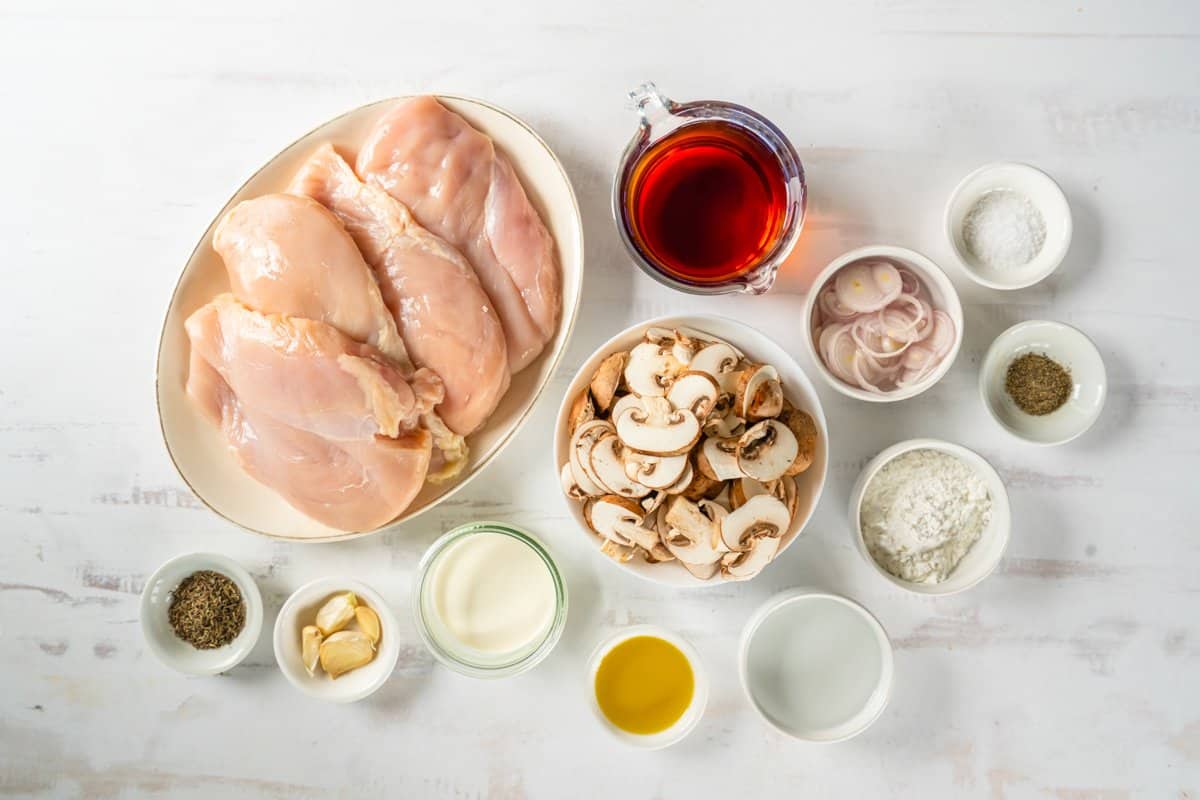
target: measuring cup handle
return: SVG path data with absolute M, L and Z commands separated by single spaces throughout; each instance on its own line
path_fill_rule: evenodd
M 676 103 L 662 94 L 653 82 L 645 82 L 630 92 L 628 96 L 633 107 L 641 117 L 643 126 L 649 128 L 671 116 L 677 107 Z

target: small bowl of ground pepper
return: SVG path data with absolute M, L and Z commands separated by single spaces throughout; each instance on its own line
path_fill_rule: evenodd
M 1051 321 L 1028 321 L 1013 326 L 997 337 L 985 355 L 980 373 L 980 390 L 984 404 L 991 415 L 1003 428 L 1022 440 L 1045 446 L 1067 443 L 1086 432 L 1100 415 L 1107 393 L 1106 371 L 1099 350 L 1087 336 L 1073 326 Z
M 218 554 L 192 553 L 177 557 L 163 564 L 148 580 L 141 596 L 141 624 L 148 647 L 161 662 L 180 672 L 193 675 L 212 675 L 227 671 L 245 659 L 259 638 L 263 621 L 263 606 L 260 592 L 251 575 L 233 560 Z

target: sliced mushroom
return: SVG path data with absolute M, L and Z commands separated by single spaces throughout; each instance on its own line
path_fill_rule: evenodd
M 783 410 L 784 399 L 782 387 L 778 373 L 774 367 L 769 365 L 752 365 L 740 371 L 734 408 L 736 414 L 752 422 L 778 416 Z
M 668 503 L 665 520 L 670 529 L 662 539 L 668 550 L 683 563 L 702 565 L 713 563 L 720 559 L 723 551 L 720 529 L 723 509 L 709 501 L 694 503 L 682 497 L 675 497 Z
M 791 476 L 802 473 L 810 467 L 815 457 L 818 432 L 814 419 L 804 411 L 787 406 L 779 417 L 779 421 L 788 427 L 797 442 L 798 448 L 797 455 L 785 474 Z
M 590 528 L 603 538 L 624 546 L 657 541 L 658 536 L 656 531 L 650 531 L 642 527 L 643 513 L 641 507 L 636 500 L 610 494 L 589 499 L 584 508 L 584 516 Z
M 747 551 L 729 553 L 722 558 L 720 568 L 722 576 L 731 580 L 744 580 L 754 577 L 772 560 L 779 548 L 779 538 L 761 538 L 754 541 L 753 546 Z
M 675 495 L 684 492 L 691 484 L 694 478 L 695 471 L 689 461 L 684 471 L 676 483 L 666 488 L 664 492 L 669 495 Z
M 706 372 L 716 380 L 722 392 L 732 394 L 736 393 L 738 377 L 739 352 L 726 343 L 716 343 L 705 346 L 694 356 L 688 365 L 689 370 Z
M 774 494 L 773 487 L 779 483 L 768 485 L 751 478 L 744 477 L 730 484 L 730 497 L 731 509 L 735 509 L 742 505 L 751 497 L 764 494 Z
M 666 397 L 674 408 L 690 410 L 699 420 L 704 421 L 712 411 L 720 394 L 716 380 L 708 373 L 688 370 L 681 373 L 675 379 L 667 393 Z
M 597 495 L 605 493 L 602 485 L 591 469 L 590 452 L 596 441 L 605 433 L 615 431 L 611 423 L 605 420 L 596 419 L 583 423 L 573 434 L 569 449 L 569 463 L 576 481 L 582 490 L 589 495 Z
M 721 567 L 720 560 L 710 563 L 712 564 L 695 565 L 680 561 L 680 564 L 690 573 L 699 580 L 706 581 L 710 580 L 717 574 Z
M 595 418 L 595 407 L 589 390 L 585 387 L 576 397 L 572 404 L 568 417 L 568 433 L 573 435 L 580 425 Z
M 798 445 L 795 437 L 787 426 L 775 420 L 764 420 L 747 430 L 738 440 L 736 452 L 736 460 L 741 473 L 764 483 L 781 478 L 792 465 L 798 454 Z
M 597 410 L 602 413 L 608 410 L 613 401 L 625 367 L 630 358 L 629 351 L 621 351 L 610 355 L 603 360 L 591 380 L 589 387 Z
M 651 342 L 642 342 L 629 351 L 629 358 L 624 370 L 625 380 L 631 391 L 644 397 L 663 397 L 672 380 L 685 367 L 672 354 L 670 347 Z
M 731 551 L 742 552 L 752 548 L 754 540 L 761 538 L 780 538 L 791 523 L 791 516 L 785 504 L 779 499 L 767 494 L 762 494 L 750 498 L 744 503 L 724 517 L 721 523 L 721 537 L 726 547 Z
M 785 475 L 777 484 L 775 491 L 773 491 L 773 495 L 781 499 L 788 508 L 789 514 L 793 519 L 797 514 L 799 495 L 798 486 L 794 477 Z
M 580 487 L 569 462 L 564 463 L 560 471 L 560 479 L 564 494 L 571 499 L 581 501 L 587 498 L 587 493 Z
M 695 415 L 685 409 L 673 409 L 665 397 L 643 397 L 643 409 L 633 407 L 626 409 L 616 421 L 616 430 L 622 442 L 628 446 L 641 452 L 661 456 L 687 453 L 700 437 L 700 425 Z
M 636 394 L 631 393 L 620 396 L 613 404 L 609 418 L 614 421 L 630 408 L 635 408 L 644 409 L 644 405 L 640 396 Z
M 589 454 L 591 469 L 601 487 L 612 493 L 631 498 L 641 498 L 650 493 L 651 488 L 629 477 L 626 473 L 624 454 L 625 449 L 614 432 L 606 432 L 597 439 Z
M 663 491 L 658 491 L 649 495 L 642 499 L 640 504 L 645 514 L 643 521 L 643 525 L 647 527 L 654 527 L 654 519 L 658 509 L 662 506 L 668 497 L 667 493 Z
M 718 481 L 724 481 L 742 477 L 745 474 L 739 466 L 737 453 L 740 439 L 708 437 L 704 442 L 696 459 L 697 466 L 702 473 L 708 477 Z
M 678 493 L 690 500 L 697 501 L 704 499 L 712 499 L 721 493 L 724 487 L 724 482 L 710 477 L 697 469 L 694 473 L 692 480 Z
M 703 426 L 705 435 L 720 438 L 740 437 L 745 431 L 745 420 L 730 413 L 720 417 L 714 411 Z
M 681 479 L 688 466 L 688 458 L 686 454 L 667 456 L 650 455 L 626 448 L 623 454 L 624 472 L 629 479 L 649 488 L 661 490 L 670 487 Z
M 656 327 L 647 328 L 644 340 L 670 349 L 674 357 L 682 364 L 687 365 L 699 350 L 710 343 L 706 335 L 687 328 L 671 329 Z
M 674 556 L 662 542 L 658 540 L 651 549 L 639 548 L 638 549 L 646 562 L 651 564 L 667 562 L 675 560 Z
M 611 540 L 606 540 L 601 545 L 600 552 L 618 562 L 619 563 L 626 563 L 633 559 L 637 551 L 636 546 L 630 546 L 620 545 Z

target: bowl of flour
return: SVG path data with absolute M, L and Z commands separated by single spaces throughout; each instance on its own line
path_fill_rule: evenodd
M 859 476 L 852 491 L 849 510 L 857 548 L 874 570 L 897 586 L 923 595 L 946 595 L 964 591 L 986 578 L 998 566 L 1009 541 L 1011 518 L 1007 492 L 999 474 L 982 456 L 960 445 L 933 439 L 913 439 L 890 446 L 869 462 Z

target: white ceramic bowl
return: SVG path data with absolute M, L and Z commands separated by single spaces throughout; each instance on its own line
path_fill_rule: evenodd
M 870 402 L 883 403 L 904 400 L 920 394 L 938 382 L 950 369 L 960 350 L 964 330 L 963 312 L 958 293 L 945 273 L 930 258 L 910 249 L 888 245 L 869 245 L 843 254 L 826 266 L 816 278 L 806 298 L 803 316 L 805 323 L 803 341 L 818 371 L 830 386 L 845 395 Z M 830 371 L 819 354 L 814 335 L 814 321 L 817 299 L 820 291 L 842 267 L 865 258 L 882 258 L 909 269 L 918 276 L 930 294 L 934 310 L 943 310 L 954 323 L 956 336 L 951 350 L 936 368 L 920 382 L 901 389 L 879 394 L 848 384 Z
M 734 320 L 712 315 L 659 317 L 631 326 L 604 343 L 585 361 L 567 389 L 558 413 L 555 433 L 554 486 L 560 486 L 559 471 L 568 458 L 568 417 L 572 401 L 586 386 L 604 358 L 616 351 L 630 349 L 641 340 L 646 329 L 652 327 L 674 328 L 685 327 L 708 333 L 729 343 L 742 351 L 753 362 L 773 365 L 779 373 L 786 397 L 794 406 L 812 415 L 818 429 L 818 440 L 814 460 L 809 469 L 797 476 L 798 500 L 797 511 L 782 539 L 775 560 L 801 533 L 816 507 L 825 483 L 829 456 L 828 429 L 819 398 L 811 381 L 800 367 L 783 349 L 757 330 Z M 720 585 L 726 582 L 718 575 L 706 581 L 695 577 L 675 561 L 651 565 L 639 559 L 622 564 L 600 553 L 600 540 L 590 529 L 583 515 L 583 504 L 567 498 L 559 491 L 571 515 L 599 558 L 649 581 L 669 586 L 692 587 Z
M 866 608 L 849 598 L 813 589 L 796 589 L 777 594 L 754 613 L 742 631 L 739 659 L 739 679 L 750 704 L 770 726 L 789 736 L 811 742 L 830 743 L 848 740 L 870 727 L 882 714 L 890 698 L 894 672 L 893 652 L 889 638 L 881 624 Z M 822 641 L 822 647 L 806 648 L 797 627 L 807 626 L 811 641 Z M 878 674 L 866 669 L 873 658 L 878 658 Z M 834 652 L 844 657 L 831 664 Z M 851 634 L 859 634 L 859 641 L 851 643 Z
M 603 727 L 619 740 L 634 746 L 650 750 L 662 749 L 678 742 L 684 738 L 696 727 L 703 715 L 708 702 L 709 686 L 708 679 L 697 652 L 686 640 L 671 631 L 652 625 L 636 625 L 624 629 L 600 643 L 589 658 L 587 690 L 591 709 Z M 597 674 L 601 661 L 617 645 L 627 640 L 640 636 L 650 636 L 665 640 L 679 649 L 687 659 L 693 671 L 694 687 L 692 701 L 680 719 L 668 729 L 654 734 L 636 734 L 623 730 L 612 723 L 602 711 L 596 697 L 595 684 Z
M 140 620 L 144 637 L 151 651 L 164 664 L 182 673 L 194 675 L 212 675 L 227 671 L 243 661 L 256 644 L 261 632 L 263 621 L 263 606 L 260 592 L 252 576 L 236 562 L 222 555 L 206 553 L 190 553 L 173 558 L 162 565 L 150 576 L 141 595 Z M 222 574 L 234 581 L 240 591 L 246 607 L 245 623 L 242 630 L 232 642 L 222 647 L 208 650 L 197 649 L 177 637 L 170 626 L 168 615 L 172 592 L 184 578 L 200 570 L 211 570 Z
M 567 173 L 548 146 L 530 127 L 505 110 L 478 100 L 440 95 L 437 99 L 488 135 L 508 155 L 527 192 L 555 240 L 562 269 L 562 316 L 557 333 L 534 363 L 515 376 L 508 391 L 486 423 L 467 439 L 472 453 L 462 478 L 444 485 L 427 484 L 402 515 L 374 531 L 347 533 L 322 525 L 293 508 L 274 491 L 250 478 L 241 468 L 218 429 L 199 414 L 186 395 L 189 345 L 183 322 L 196 309 L 230 287 L 222 261 L 211 247 L 212 230 L 230 207 L 242 200 L 284 189 L 298 167 L 319 143 L 328 141 L 349 152 L 355 151 L 376 120 L 402 98 L 395 98 L 360 107 L 321 125 L 284 149 L 256 172 L 215 215 L 185 266 L 168 307 L 159 344 L 156 389 L 160 421 L 166 448 L 181 477 L 201 501 L 226 519 L 250 531 L 281 539 L 316 541 L 351 538 L 391 528 L 429 510 L 468 484 L 515 436 L 550 379 L 566 347 L 578 311 L 583 277 L 583 234 L 579 209 Z
M 974 451 L 956 444 L 936 439 L 912 439 L 895 444 L 882 451 L 866 465 L 855 482 L 850 498 L 849 510 L 856 549 L 875 572 L 892 583 L 914 593 L 925 595 L 950 595 L 969 589 L 991 574 L 998 565 L 1008 545 L 1011 526 L 1011 512 L 1006 488 L 1000 476 L 991 464 Z M 987 486 L 992 502 L 990 523 L 948 578 L 940 583 L 917 583 L 904 580 L 891 574 L 876 562 L 870 553 L 863 538 L 860 512 L 867 486 L 884 465 L 903 453 L 921 449 L 937 450 L 955 456 L 974 469 Z
M 315 580 L 299 588 L 287 600 L 277 616 L 273 633 L 274 652 L 278 666 L 290 683 L 307 695 L 330 702 L 347 703 L 363 699 L 373 693 L 387 681 L 393 671 L 401 649 L 400 628 L 394 613 L 379 594 L 361 581 L 343 577 L 327 577 Z M 374 659 L 366 665 L 333 679 L 319 670 L 311 677 L 304 668 L 301 652 L 301 632 L 304 626 L 314 624 L 318 610 L 332 595 L 347 591 L 353 592 L 378 615 L 381 625 L 381 638 Z
M 1041 281 L 1057 269 L 1069 249 L 1073 226 L 1070 208 L 1063 190 L 1049 175 L 1029 165 L 1010 162 L 997 162 L 980 167 L 965 177 L 952 193 L 945 210 L 945 231 L 953 249 L 968 276 L 980 284 L 993 289 L 1010 290 L 1027 287 Z M 999 269 L 980 262 L 967 248 L 963 235 L 964 220 L 977 201 L 987 192 L 1008 189 L 1023 195 L 1041 212 L 1046 228 L 1046 236 L 1042 249 L 1029 263 L 1019 267 Z
M 1088 430 L 1098 418 L 1105 403 L 1107 388 L 1106 371 L 1099 350 L 1087 336 L 1073 326 L 1051 321 L 1027 321 L 1013 326 L 1000 335 L 988 349 L 980 369 L 979 388 L 984 404 L 991 416 L 1007 431 L 1020 439 L 1039 445 L 1057 445 L 1073 440 Z M 1069 370 L 1074 385 L 1070 397 L 1061 408 L 1047 415 L 1035 416 L 1022 412 L 1005 391 L 1006 371 L 1013 360 L 1027 353 L 1045 354 Z

